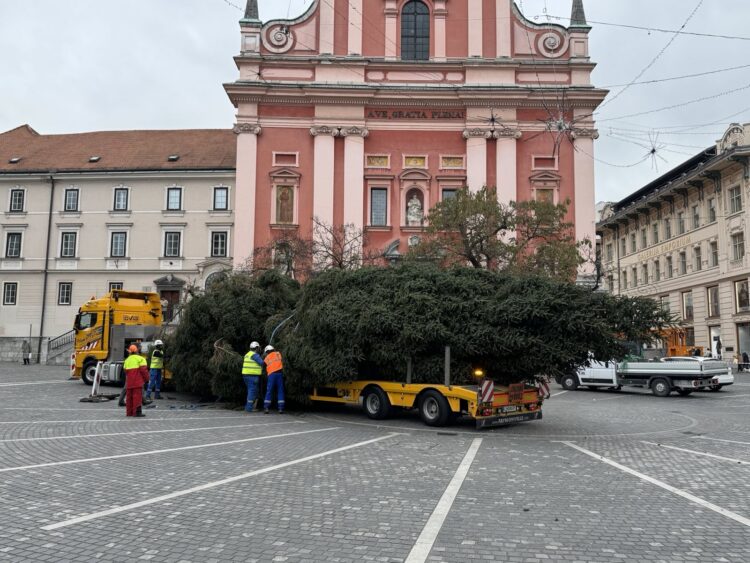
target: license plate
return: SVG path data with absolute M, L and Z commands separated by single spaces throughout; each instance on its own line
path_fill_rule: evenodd
M 501 413 L 511 413 L 516 412 L 521 409 L 519 408 L 521 407 L 510 405 L 512 406 L 505 406 L 500 409 Z

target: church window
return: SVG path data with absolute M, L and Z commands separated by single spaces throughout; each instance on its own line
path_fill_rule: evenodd
M 401 16 L 401 58 L 404 60 L 429 60 L 430 34 L 430 18 L 429 9 L 422 1 L 416 0 L 411 0 L 404 5 Z

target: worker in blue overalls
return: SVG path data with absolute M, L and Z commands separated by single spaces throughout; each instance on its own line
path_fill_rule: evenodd
M 247 395 L 245 409 L 246 412 L 253 412 L 259 392 L 260 377 L 265 363 L 259 353 L 260 349 L 260 344 L 255 341 L 250 344 L 250 349 L 244 357 L 243 363 L 242 374 L 243 379 L 247 388 Z

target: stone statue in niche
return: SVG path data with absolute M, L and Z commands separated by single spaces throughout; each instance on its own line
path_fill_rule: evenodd
M 407 205 L 407 222 L 408 226 L 421 226 L 423 221 L 424 216 L 421 202 L 416 194 L 413 194 Z

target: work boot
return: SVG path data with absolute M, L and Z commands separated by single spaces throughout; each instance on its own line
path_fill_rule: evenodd
M 264 414 L 269 414 L 269 409 L 267 408 L 265 409 L 264 410 Z
M 151 399 L 151 397 L 150 392 L 149 394 L 145 394 L 143 397 L 144 404 L 148 401 L 152 400 Z
M 155 399 L 157 400 L 161 400 L 162 398 L 160 394 L 160 393 L 157 392 L 155 395 Z
M 283 410 L 279 410 L 278 412 L 281 416 L 281 414 L 285 414 L 285 411 Z

